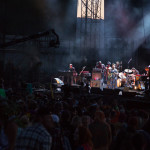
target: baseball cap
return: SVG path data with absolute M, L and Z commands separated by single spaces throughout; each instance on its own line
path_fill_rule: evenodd
M 51 115 L 51 116 L 53 120 L 55 123 L 59 123 L 59 119 L 58 115 L 54 114 Z

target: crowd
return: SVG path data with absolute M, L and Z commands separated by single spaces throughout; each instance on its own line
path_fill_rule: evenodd
M 72 93 L 63 94 L 58 100 L 53 98 L 51 92 L 37 92 L 27 93 L 20 90 L 16 91 L 12 89 L 6 89 L 6 98 L 2 97 L 0 99 L 0 150 L 70 150 L 150 150 L 150 127 L 149 110 L 134 109 L 129 109 L 119 100 L 112 96 L 100 96 L 94 97 L 90 94 L 83 95 L 80 91 L 80 94 L 76 93 L 76 96 Z

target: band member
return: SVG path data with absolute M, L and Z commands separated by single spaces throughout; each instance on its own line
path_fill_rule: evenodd
M 149 71 L 150 65 L 146 67 L 145 66 L 146 76 L 149 76 Z
M 112 69 L 110 65 L 111 65 L 111 62 L 107 62 L 106 71 L 106 79 L 107 79 L 109 74 L 110 74 L 111 69 Z
M 116 66 L 113 62 L 111 72 L 111 88 L 113 89 L 117 88 L 117 83 L 118 73 L 118 69 L 117 71 Z
M 122 62 L 117 61 L 116 64 L 116 68 L 118 71 L 119 72 L 123 71 L 122 70 Z
M 72 64 L 69 64 L 69 68 L 68 72 L 71 72 L 72 73 L 70 77 L 69 78 L 69 84 L 72 84 L 70 85 L 75 84 L 76 84 L 77 73 L 75 69 L 75 66 L 74 68 Z
M 103 76 L 104 76 L 106 69 L 105 65 L 103 63 L 102 66 L 102 72 Z
M 132 69 L 131 69 L 134 75 L 140 74 L 139 73 L 139 71 L 133 67 Z
M 146 74 L 146 78 L 144 83 L 145 85 L 145 91 L 147 91 L 149 89 L 150 92 L 150 65 L 146 67 L 145 68 Z
M 69 72 L 74 72 L 75 70 L 75 66 L 74 68 L 72 64 L 69 64 Z
M 110 65 L 111 65 L 111 61 L 110 63 L 108 60 L 106 68 L 106 73 L 105 78 L 106 76 L 107 87 L 110 88 L 111 88 L 110 84 L 111 80 L 111 69 L 112 69 Z
M 96 68 L 101 69 L 102 69 L 102 62 L 100 61 L 99 60 L 96 64 Z
M 136 79 L 136 75 L 140 74 L 139 73 L 139 71 L 133 67 L 131 70 L 132 70 L 132 75 L 131 73 L 132 77 L 131 75 L 132 79 L 131 77 L 132 81 L 131 79 L 131 85 L 133 85 L 134 86 L 139 84 Z
M 106 77 L 105 79 L 106 72 L 106 68 L 104 64 L 102 64 L 101 75 L 102 84 L 105 83 L 106 83 Z

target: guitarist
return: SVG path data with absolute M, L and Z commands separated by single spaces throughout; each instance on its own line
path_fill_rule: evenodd
M 111 85 L 112 89 L 113 89 L 117 88 L 117 84 L 118 70 L 117 71 L 116 66 L 113 62 L 111 72 Z
M 111 74 L 111 69 L 112 69 L 110 65 L 111 65 L 111 62 L 107 62 L 106 71 L 106 76 L 105 74 L 106 77 L 107 87 L 110 88 Z

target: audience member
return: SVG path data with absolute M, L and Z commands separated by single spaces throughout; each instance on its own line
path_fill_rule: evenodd
M 53 123 L 51 115 L 49 108 L 43 107 L 42 107 L 38 109 L 36 117 L 35 122 L 32 126 L 27 128 L 21 132 L 19 136 L 18 136 L 16 141 L 15 150 L 33 150 L 37 149 L 42 150 L 50 150 L 52 145 L 52 137 L 49 132 L 51 131 L 49 130 L 53 127 Z

